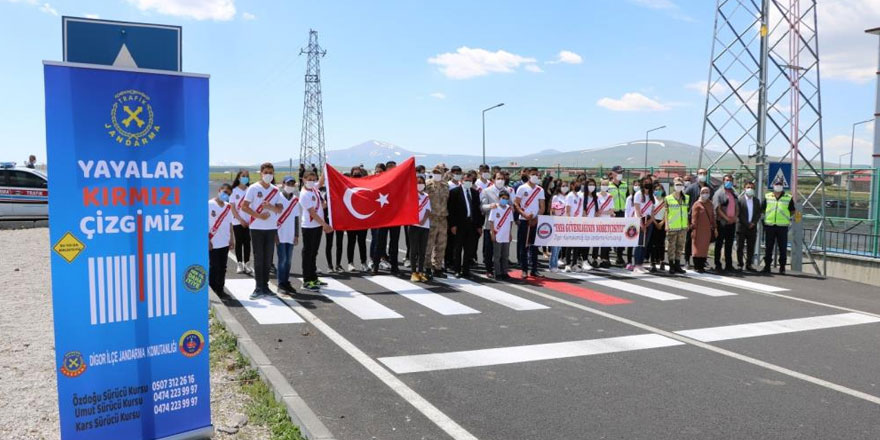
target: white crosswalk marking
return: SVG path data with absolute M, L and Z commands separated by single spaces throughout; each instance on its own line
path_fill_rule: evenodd
M 687 276 L 692 278 L 710 281 L 735 287 L 743 288 L 756 291 L 772 293 L 779 292 L 788 291 L 789 289 L 754 282 L 743 280 L 738 278 L 730 277 L 714 274 L 705 273 L 701 274 L 694 271 L 689 270 L 685 272 Z
M 687 291 L 712 297 L 735 296 L 736 293 L 699 285 L 693 284 L 670 278 L 646 274 L 640 274 L 634 273 L 621 269 L 611 269 L 610 273 L 618 274 L 645 281 L 670 287 L 682 291 Z
M 391 276 L 369 276 L 364 279 L 372 282 L 443 315 L 475 314 L 480 312 L 467 306 L 454 301 L 448 298 L 425 289 L 407 281 Z
M 384 319 L 403 318 L 403 316 L 376 301 L 349 287 L 337 280 L 329 278 L 322 279 L 329 285 L 321 288 L 320 293 L 330 298 L 336 303 L 356 316 L 361 319 L 367 320 Z
M 661 301 L 665 301 L 686 299 L 686 297 L 645 287 L 618 280 L 612 280 L 601 276 L 589 274 L 577 273 L 565 273 L 564 275 L 574 278 L 584 280 L 599 285 L 623 291 L 637 295 Z
M 858 313 L 846 313 L 842 314 L 783 320 L 708 328 L 674 332 L 681 335 L 705 342 L 710 342 L 796 332 L 880 322 L 880 318 Z
M 480 283 L 465 279 L 453 279 L 455 278 L 441 279 L 437 278 L 436 281 L 456 288 L 463 291 L 518 311 L 548 309 L 549 307 L 520 297 Z
M 301 323 L 305 322 L 302 318 L 275 296 L 263 296 L 254 300 L 250 300 L 249 296 L 254 289 L 255 283 L 253 279 L 227 279 L 225 285 L 230 294 L 246 309 L 259 324 L 278 324 Z

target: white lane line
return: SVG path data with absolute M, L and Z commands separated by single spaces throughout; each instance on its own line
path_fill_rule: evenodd
M 263 296 L 255 300 L 250 300 L 249 297 L 254 288 L 254 279 L 227 279 L 225 285 L 230 294 L 246 309 L 259 324 L 279 324 L 302 323 L 305 321 L 291 309 L 281 302 L 279 298 L 272 296 Z
M 637 279 L 674 288 L 682 291 L 686 291 L 712 297 L 736 296 L 736 293 L 698 285 L 685 282 L 670 278 L 645 274 L 640 274 L 634 273 L 621 269 L 610 269 L 609 273 L 626 276 Z
M 656 334 L 643 334 L 620 337 L 518 346 L 442 353 L 377 358 L 379 361 L 398 374 L 487 366 L 576 357 L 673 346 L 684 345 L 684 343 Z
M 455 440 L 477 440 L 477 438 L 404 383 L 390 372 L 321 320 L 310 311 L 295 301 L 282 298 L 281 300 L 300 315 L 344 351 L 426 417 Z
M 324 278 L 323 281 L 329 284 L 319 290 L 321 294 L 331 299 L 337 304 L 361 319 L 366 320 L 403 318 L 403 316 L 372 299 L 334 279 L 330 278 Z
M 512 284 L 512 288 L 563 304 L 600 316 L 654 333 L 688 344 L 708 350 L 721 355 L 735 359 L 832 390 L 869 402 L 880 405 L 880 397 L 850 388 L 822 379 L 738 353 L 646 324 L 596 309 L 571 301 L 538 291 L 528 287 Z
M 435 278 L 435 281 L 451 286 L 460 290 L 512 309 L 518 311 L 549 309 L 549 307 L 520 297 L 489 286 L 465 279 L 457 279 L 451 278 L 443 279 Z
M 432 292 L 407 281 L 391 276 L 379 275 L 381 276 L 366 276 L 364 279 L 379 285 L 406 298 L 422 305 L 443 315 L 475 314 L 480 312 L 465 305 L 459 303 L 439 294 Z
M 737 278 L 707 273 L 701 274 L 691 270 L 687 270 L 686 275 L 687 277 L 709 281 L 730 286 L 744 288 L 756 291 L 770 293 L 788 291 L 789 289 L 744 280 Z
M 627 292 L 633 294 L 661 301 L 679 300 L 686 299 L 686 297 L 622 281 L 609 279 L 601 276 L 582 273 L 562 273 L 562 275 L 582 280 L 599 285 Z
M 796 332 L 847 326 L 880 322 L 880 318 L 856 313 L 846 313 L 842 314 L 792 319 L 762 322 L 758 323 L 724 326 L 674 332 L 680 335 L 705 342 L 711 342 Z

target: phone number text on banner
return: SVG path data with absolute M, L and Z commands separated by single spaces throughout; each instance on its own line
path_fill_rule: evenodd
M 536 246 L 585 247 L 634 247 L 639 245 L 639 218 L 631 218 L 597 217 L 596 218 L 580 217 L 549 216 L 540 215 L 538 219 L 535 242 Z
M 207 308 L 207 213 L 204 202 L 208 199 L 208 77 L 201 75 L 143 72 L 49 62 L 44 65 L 47 150 L 50 167 L 49 216 L 57 382 L 62 439 L 115 439 L 150 440 L 170 437 L 191 438 L 211 432 Z

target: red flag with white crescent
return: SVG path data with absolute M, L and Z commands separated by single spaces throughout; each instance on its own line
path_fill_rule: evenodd
M 330 165 L 325 164 L 325 176 L 328 202 L 331 224 L 335 230 L 356 230 L 418 224 L 418 194 L 416 185 L 415 159 L 411 157 L 391 170 L 379 174 L 361 178 L 348 178 Z

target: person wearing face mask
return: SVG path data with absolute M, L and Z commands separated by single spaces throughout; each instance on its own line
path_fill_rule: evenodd
M 583 217 L 583 211 L 584 205 L 582 188 L 583 182 L 580 178 L 582 175 L 573 181 L 565 198 L 565 210 L 564 215 L 568 217 Z M 564 249 L 562 257 L 566 262 L 563 272 L 570 272 L 578 269 L 578 259 L 582 257 L 583 247 L 569 247 Z M 586 256 L 583 256 L 584 263 L 587 261 Z
M 715 217 L 717 221 L 716 229 L 718 233 L 714 251 L 715 271 L 720 273 L 722 270 L 731 271 L 734 269 L 732 256 L 737 223 L 739 215 L 739 206 L 734 188 L 734 180 L 732 174 L 726 174 L 723 178 L 723 186 L 717 190 L 712 198 L 713 204 L 715 207 Z M 725 264 L 722 269 L 721 259 L 722 251 L 722 247 L 724 251 L 724 258 Z
M 609 179 L 602 179 L 600 182 L 600 189 L 596 196 L 597 206 L 598 204 L 596 216 L 599 217 L 615 217 L 614 196 L 609 192 L 610 184 Z M 600 268 L 610 268 L 610 248 L 606 247 L 601 247 L 601 261 L 599 265 Z
M 293 249 L 298 243 L 300 228 L 298 217 L 302 214 L 299 202 L 299 191 L 294 176 L 286 176 L 283 181 L 281 202 L 282 210 L 277 220 L 278 233 L 277 238 L 277 259 L 278 263 L 276 272 L 278 288 L 290 294 L 297 292 L 289 281 L 290 272 L 292 261 Z
M 595 179 L 590 178 L 585 180 L 585 187 L 581 195 L 583 206 L 583 216 L 590 218 L 597 217 L 599 205 L 598 200 L 597 187 Z M 588 271 L 599 265 L 598 261 L 600 248 L 596 247 L 590 248 L 580 248 L 583 259 L 581 270 Z M 577 267 L 570 262 L 567 267 L 567 271 L 576 271 Z
M 542 187 L 538 186 L 540 179 L 538 175 L 538 168 L 529 168 L 529 181 L 517 189 L 513 207 L 519 214 L 520 218 L 517 230 L 517 255 L 522 271 L 521 278 L 525 278 L 529 275 L 538 276 L 538 249 L 534 244 L 539 213 L 545 212 L 545 193 Z
M 395 275 L 399 273 L 399 241 L 401 230 L 401 226 L 394 226 L 385 228 L 388 242 L 385 252 L 385 255 L 389 265 L 390 273 Z M 398 164 L 394 161 L 388 161 L 386 164 L 386 171 L 390 171 L 395 168 Z
M 348 264 L 347 268 L 348 272 L 355 272 L 359 269 L 354 265 L 354 256 L 355 246 L 357 245 L 359 253 L 361 266 L 360 267 L 363 272 L 369 272 L 370 269 L 368 265 L 367 255 L 366 236 L 368 231 L 365 229 L 360 230 L 351 230 L 347 231 L 347 258 Z M 366 177 L 366 173 L 361 167 L 354 167 L 351 171 L 351 178 L 357 178 Z
M 451 230 L 451 223 L 449 223 L 447 233 L 447 245 L 444 257 L 444 267 L 448 270 L 453 268 L 453 255 L 455 239 Z M 447 184 L 450 192 L 457 187 L 459 187 L 463 178 L 463 173 L 461 169 L 458 165 L 453 165 L 448 174 L 450 179 Z
M 632 197 L 633 211 L 633 216 L 640 219 L 640 235 L 638 245 L 634 252 L 634 264 L 631 270 L 638 273 L 644 272 L 643 265 L 647 255 L 647 248 L 653 233 L 652 211 L 654 206 L 654 200 L 652 194 L 652 183 L 650 179 L 646 178 L 640 182 L 636 181 L 633 185 L 633 189 L 634 193 Z
M 784 275 L 787 257 L 788 232 L 792 217 L 795 213 L 795 205 L 792 196 L 784 191 L 784 181 L 778 178 L 773 185 L 773 191 L 766 194 L 762 204 L 762 210 L 764 217 L 765 251 L 763 273 L 770 273 L 773 259 L 774 247 L 778 251 L 779 273 Z
M 411 277 L 411 282 L 424 282 L 429 280 L 425 272 L 425 266 L 426 250 L 430 225 L 430 219 L 429 214 L 432 208 L 430 202 L 430 196 L 425 192 L 426 186 L 424 177 L 419 176 L 417 179 L 418 202 L 417 209 L 418 209 L 419 221 L 410 228 L 410 233 Z
M 689 211 L 690 200 L 688 195 L 684 193 L 684 186 L 681 178 L 675 177 L 673 184 L 673 193 L 666 197 L 666 209 L 664 221 L 666 228 L 667 234 L 666 238 L 667 242 L 666 248 L 670 274 L 684 274 L 685 272 L 681 265 L 681 260 L 684 250 L 686 239 L 686 232 L 689 228 L 689 224 L 690 220 Z
M 639 217 L 641 212 L 641 205 L 644 201 L 639 198 L 637 203 L 637 196 L 640 196 L 641 190 L 641 182 L 635 179 L 632 183 L 632 193 L 626 197 L 625 203 L 624 216 L 630 218 Z M 634 248 L 632 247 L 627 247 L 625 251 L 626 253 L 626 270 L 634 270 L 633 258 Z M 641 237 L 639 242 L 641 244 Z
M 484 215 L 482 257 L 487 274 L 490 278 L 495 275 L 494 252 L 494 243 L 491 237 L 492 230 L 489 224 L 492 219 L 490 212 L 499 207 L 500 201 L 500 192 L 506 191 L 504 175 L 502 172 L 496 172 L 492 184 L 480 193 L 481 211 Z
M 737 255 L 738 269 L 743 270 L 745 260 L 745 270 L 752 272 L 755 271 L 753 264 L 757 234 L 757 226 L 761 217 L 760 202 L 755 193 L 754 182 L 749 182 L 745 184 L 745 190 L 743 194 L 739 196 L 738 205 L 737 240 Z
M 478 240 L 482 233 L 484 219 L 480 204 L 480 195 L 473 186 L 477 174 L 473 171 L 464 176 L 460 186 L 450 191 L 447 207 L 449 215 L 450 230 L 454 238 L 454 248 L 452 258 L 452 266 L 457 278 L 469 278 L 471 265 L 475 255 Z
M 242 210 L 251 217 L 250 232 L 254 255 L 254 269 L 255 289 L 250 298 L 255 299 L 263 295 L 275 295 L 268 287 L 269 273 L 273 259 L 277 230 L 277 215 L 281 212 L 282 206 L 279 189 L 274 186 L 274 167 L 270 161 L 262 164 L 260 168 L 261 180 L 251 185 L 246 193 Z
M 252 274 L 253 271 L 249 264 L 251 256 L 251 241 L 248 226 L 250 222 L 250 216 L 243 212 L 242 208 L 249 183 L 249 171 L 242 169 L 237 174 L 232 185 L 232 193 L 230 201 L 236 208 L 235 216 L 232 221 L 235 240 L 235 253 L 237 264 L 236 273 Z
M 443 267 L 448 240 L 447 231 L 447 224 L 449 189 L 447 184 L 443 179 L 443 169 L 439 163 L 432 171 L 431 180 L 426 183 L 426 189 L 432 209 L 429 213 L 430 224 L 426 252 L 426 261 L 430 268 L 430 272 L 426 267 L 426 274 L 429 280 L 435 277 L 446 278 Z
M 570 188 L 568 183 L 563 181 L 558 181 L 558 184 L 554 186 L 553 194 L 550 205 L 550 215 L 555 216 L 564 216 L 566 209 L 566 197 L 569 192 Z M 548 266 L 551 272 L 555 273 L 559 271 L 559 256 L 563 249 L 557 245 L 550 248 L 550 254 Z
M 665 271 L 665 262 L 664 258 L 666 234 L 665 222 L 666 210 L 666 194 L 663 185 L 657 181 L 653 188 L 653 207 L 651 211 L 651 222 L 650 226 L 652 231 L 650 240 L 646 250 L 650 258 L 651 262 L 650 273 L 657 273 L 657 265 L 660 265 L 660 271 Z
M 611 170 L 609 174 L 609 187 L 608 192 L 613 196 L 614 210 L 614 217 L 626 217 L 626 201 L 629 194 L 629 189 L 627 184 L 623 179 L 624 170 L 622 166 L 616 165 Z M 624 247 L 615 248 L 616 254 L 615 264 L 622 267 L 626 264 L 623 257 L 624 251 Z M 627 256 L 629 260 L 632 256 L 632 248 L 627 248 Z
M 699 196 L 701 188 L 706 187 L 710 188 L 710 193 L 714 193 L 715 189 L 711 183 L 711 180 L 706 169 L 701 168 L 697 172 L 696 179 L 690 184 L 685 186 L 684 194 L 688 195 L 689 204 L 688 208 L 690 210 L 695 202 L 699 200 Z M 690 263 L 692 247 L 691 232 L 689 229 L 686 236 L 684 255 L 684 266 L 688 266 Z
M 490 180 L 492 176 L 489 171 L 489 167 L 485 164 L 481 164 L 479 167 L 479 172 L 478 179 L 475 181 L 474 186 L 477 191 L 481 193 L 484 190 L 492 186 L 493 182 Z
M 208 205 L 209 214 L 208 218 L 209 234 L 209 285 L 219 297 L 225 295 L 224 290 L 229 248 L 234 246 L 233 226 L 232 221 L 235 215 L 235 207 L 229 202 L 232 189 L 228 183 L 222 183 L 216 197 L 209 200 Z
M 403 265 L 406 269 L 411 267 L 410 239 L 409 234 L 410 226 L 404 226 L 403 228 L 406 251 L 404 260 Z M 425 166 L 420 164 L 415 167 L 417 180 L 420 177 L 427 181 L 428 178 L 425 174 Z
M 303 239 L 302 260 L 303 288 L 317 292 L 323 284 L 317 277 L 317 255 L 320 244 L 322 232 L 329 233 L 334 229 L 325 221 L 322 198 L 318 190 L 318 176 L 312 172 L 306 172 L 304 177 L 305 183 L 300 195 L 300 203 L 302 212 L 301 219 L 301 227 Z
M 512 235 L 513 213 L 514 209 L 510 201 L 510 193 L 503 189 L 498 192 L 498 203 L 489 213 L 488 217 L 489 219 L 488 224 L 491 240 L 493 244 L 493 262 L 495 278 L 502 281 L 509 279 L 509 247 L 512 240 Z
M 708 251 L 709 245 L 713 242 L 717 235 L 715 212 L 715 208 L 710 198 L 711 194 L 708 187 L 702 187 L 700 194 L 700 200 L 694 204 L 691 214 L 691 223 L 690 227 L 692 234 L 692 244 L 693 248 L 692 253 L 696 270 L 699 273 L 704 273 L 708 256 Z

